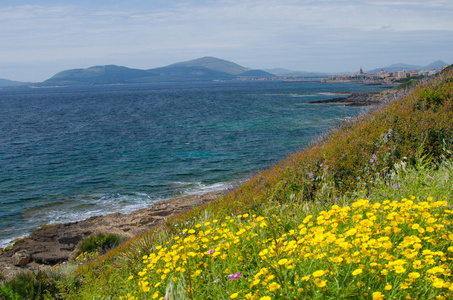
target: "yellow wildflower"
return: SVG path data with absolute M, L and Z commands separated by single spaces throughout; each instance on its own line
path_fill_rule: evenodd
M 319 270 L 315 271 L 312 275 L 315 277 L 320 277 L 324 275 L 326 273 L 322 270 Z
M 363 270 L 359 268 L 359 269 L 354 270 L 352 273 L 353 276 L 356 276 L 362 273 L 363 271 Z
M 380 292 L 374 292 L 372 295 L 373 298 L 371 299 L 376 300 L 380 300 L 385 298 L 383 294 Z
M 281 287 L 278 283 L 274 282 L 273 282 L 269 284 L 268 288 L 270 292 L 274 291 L 280 288 Z

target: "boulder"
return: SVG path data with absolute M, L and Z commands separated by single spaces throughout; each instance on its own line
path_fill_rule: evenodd
M 31 258 L 31 256 L 30 255 L 23 252 L 15 252 L 12 257 L 12 261 L 13 265 L 18 266 L 22 266 L 20 267 L 26 266 L 29 262 Z

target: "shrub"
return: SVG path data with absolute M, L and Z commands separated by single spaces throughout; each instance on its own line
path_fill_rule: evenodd
M 57 286 L 57 282 L 53 279 L 49 272 L 43 271 L 38 271 L 37 273 L 25 272 L 20 273 L 11 279 L 4 282 L 0 287 L 0 299 L 5 300 L 14 300 L 22 299 L 26 300 L 56 299 L 62 299 L 59 295 L 59 290 Z
M 99 233 L 99 234 L 91 236 L 86 239 L 82 241 L 77 252 L 76 253 L 76 257 L 83 253 L 93 253 L 97 252 L 100 253 L 104 253 L 113 248 L 119 245 L 121 238 L 115 235 L 111 234 L 104 235 L 106 234 Z

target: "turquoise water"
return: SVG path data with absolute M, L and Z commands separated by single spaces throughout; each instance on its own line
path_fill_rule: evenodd
M 226 188 L 233 183 L 245 180 L 260 170 L 265 169 L 305 146 L 315 137 L 343 118 L 356 115 L 367 108 L 347 107 L 337 104 L 307 104 L 307 102 L 337 97 L 331 93 L 378 89 L 350 83 L 333 84 L 312 82 L 294 83 L 270 82 L 213 82 L 201 83 L 76 87 L 29 89 L 0 89 L 0 248 L 8 245 L 12 239 L 28 234 L 35 228 L 45 224 L 82 220 L 91 216 L 119 212 L 126 213 L 149 206 L 156 201 L 178 195 L 200 193 Z

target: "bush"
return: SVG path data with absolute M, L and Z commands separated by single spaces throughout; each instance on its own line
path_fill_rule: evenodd
M 57 282 L 53 279 L 49 272 L 44 271 L 40 271 L 36 273 L 28 272 L 23 272 L 18 274 L 13 278 L 3 283 L 0 287 L 0 299 L 5 300 L 28 299 L 32 300 L 39 299 L 62 299 L 59 295 L 59 290 L 57 286 Z
M 82 242 L 75 256 L 77 256 L 83 253 L 94 253 L 96 252 L 101 253 L 105 253 L 109 250 L 119 245 L 120 243 L 120 237 L 115 235 L 111 234 L 104 235 L 106 234 L 99 233 L 99 234 L 91 236 L 84 240 Z

